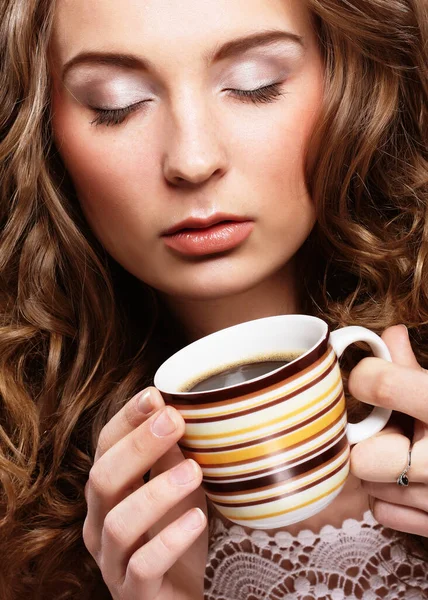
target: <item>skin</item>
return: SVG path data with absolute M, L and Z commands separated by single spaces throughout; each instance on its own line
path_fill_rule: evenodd
M 184 324 L 190 340 L 242 320 L 299 311 L 294 256 L 314 225 L 314 209 L 304 182 L 305 155 L 323 98 L 323 68 L 307 12 L 300 0 L 187 0 L 178 3 L 165 0 L 105 0 L 101 2 L 58 0 L 51 48 L 53 125 L 56 143 L 75 185 L 82 209 L 96 236 L 112 256 L 136 277 L 156 288 Z M 103 428 L 86 490 L 88 513 L 83 532 L 85 544 L 96 560 L 114 599 L 178 599 L 202 597 L 207 544 L 205 497 L 200 487 L 202 475 L 196 463 L 185 461 L 176 444 L 185 430 L 183 419 L 173 408 L 166 409 L 159 393 L 151 387 L 136 396 Z M 328 523 L 339 527 L 345 518 L 360 516 L 368 505 L 368 495 L 375 497 L 374 514 L 380 522 L 398 529 L 428 535 L 427 496 L 427 373 L 417 364 L 404 327 L 391 327 L 383 336 L 396 363 L 391 365 L 379 359 L 364 359 L 351 374 L 349 389 L 357 399 L 407 413 L 417 419 L 410 488 L 400 488 L 394 483 L 405 462 L 409 441 L 397 427 L 387 427 L 381 434 L 354 447 L 351 458 L 352 475 L 340 496 L 323 513 L 289 528 L 292 533 L 308 527 L 315 530 Z M 217 212 L 225 212 L 249 218 L 255 225 L 249 239 L 231 251 L 189 259 L 165 247 L 163 231 L 191 216 L 206 217 Z M 268 29 L 280 29 L 301 37 L 304 45 L 286 42 L 258 48 L 207 64 L 202 57 L 231 39 Z M 64 66 L 80 52 L 108 51 L 150 60 L 150 68 L 86 64 L 72 67 L 63 75 Z M 280 80 L 282 94 L 273 102 L 256 105 L 228 94 L 229 89 L 253 89 Z M 93 105 L 117 109 L 148 98 L 150 102 L 132 113 L 120 125 L 96 125 Z M 190 513 L 200 524 L 185 530 L 182 516 L 194 506 L 203 510 Z M 168 415 L 172 421 L 169 433 L 160 434 L 155 425 Z M 141 486 L 141 476 L 151 468 L 151 481 Z M 178 464 L 181 470 L 181 484 L 171 470 Z
M 314 225 L 314 211 L 304 180 L 305 152 L 323 95 L 323 68 L 307 15 L 298 2 L 253 0 L 170 3 L 108 0 L 97 4 L 75 0 L 61 0 L 58 7 L 52 46 L 54 83 L 53 104 L 53 124 L 58 148 L 74 181 L 87 220 L 106 249 L 126 269 L 164 294 L 185 322 L 189 313 L 193 316 L 189 327 L 201 335 L 239 319 L 248 320 L 264 306 L 265 313 L 290 312 L 297 308 L 292 258 Z M 250 238 L 235 251 L 190 260 L 166 248 L 161 232 L 190 217 L 207 217 L 219 211 L 251 219 L 256 224 Z M 228 40 L 267 29 L 281 29 L 303 36 L 304 45 L 283 41 L 205 65 L 203 56 Z M 78 65 L 61 78 L 63 65 L 79 53 L 89 50 L 131 53 L 154 63 L 149 71 L 97 65 Z M 146 98 L 152 101 L 118 126 L 90 125 L 97 116 L 88 105 L 120 107 Z M 282 94 L 274 102 L 256 105 L 227 93 L 228 88 L 250 90 L 279 80 Z M 242 305 L 250 307 L 243 315 Z M 213 324 L 212 311 L 218 316 Z

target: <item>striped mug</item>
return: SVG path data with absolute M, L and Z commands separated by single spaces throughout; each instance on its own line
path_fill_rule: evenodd
M 323 510 L 343 489 L 349 470 L 350 446 L 379 432 L 388 420 L 392 411 L 376 407 L 367 418 L 356 424 L 347 423 L 345 400 L 338 359 L 348 345 L 359 341 L 368 342 L 375 356 L 391 361 L 387 347 L 378 335 L 363 327 L 351 326 L 331 332 L 324 320 L 306 315 L 283 315 L 254 320 L 221 330 L 186 346 L 163 363 L 156 373 L 154 383 L 163 396 L 166 403 L 175 407 L 185 419 L 185 432 L 179 444 L 184 456 L 196 460 L 203 472 L 203 488 L 215 507 L 231 522 L 257 529 L 279 528 L 305 519 Z M 270 367 L 269 371 L 258 375 L 257 367 Z M 245 378 L 245 369 L 250 371 L 250 380 Z

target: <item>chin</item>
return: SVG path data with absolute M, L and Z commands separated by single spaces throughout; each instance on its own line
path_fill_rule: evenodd
M 165 294 L 172 298 L 176 298 L 181 300 L 200 301 L 213 301 L 240 295 L 251 289 L 254 286 L 250 285 L 239 284 L 238 282 L 228 282 L 222 285 L 214 281 L 203 286 L 199 286 L 194 284 L 187 286 L 183 285 L 160 287 L 157 288 L 160 292 Z
M 257 272 L 254 268 L 248 273 L 249 269 L 228 270 L 219 268 L 208 274 L 194 273 L 190 276 L 179 281 L 169 282 L 165 284 L 152 285 L 159 291 L 167 295 L 171 298 L 176 298 L 181 300 L 200 301 L 215 301 L 241 295 L 256 289 L 263 285 L 267 285 L 267 283 L 278 276 L 278 272 L 274 274 L 271 272 Z

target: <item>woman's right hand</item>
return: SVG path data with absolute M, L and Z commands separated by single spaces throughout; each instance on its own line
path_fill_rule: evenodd
M 200 487 L 202 476 L 201 468 L 192 460 L 185 460 L 177 445 L 184 432 L 184 420 L 174 408 L 165 406 L 160 393 L 154 388 L 149 388 L 142 394 L 137 394 L 108 422 L 101 432 L 94 461 L 85 490 L 88 509 L 83 529 L 84 543 L 96 561 L 114 600 L 196 600 L 203 597 L 203 585 L 208 543 L 205 495 Z M 147 484 L 142 481 L 143 475 L 151 469 L 151 477 Z M 153 409 L 147 413 L 147 402 L 152 403 Z

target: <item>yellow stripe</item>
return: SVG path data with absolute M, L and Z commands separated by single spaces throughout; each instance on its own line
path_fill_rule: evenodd
M 221 507 L 223 514 L 228 518 L 232 520 L 243 521 L 252 521 L 260 519 L 266 519 L 275 517 L 283 515 L 303 508 L 309 505 L 317 502 L 327 496 L 333 493 L 342 486 L 347 477 L 347 473 L 340 482 L 335 486 L 317 497 L 298 505 L 284 510 L 266 514 L 262 514 L 250 516 L 246 517 L 236 513 L 230 512 L 225 507 Z
M 258 495 L 254 495 L 253 501 L 265 500 L 276 496 L 280 493 L 281 494 L 295 491 L 299 487 L 314 483 L 319 479 L 328 475 L 337 468 L 342 466 L 347 462 L 349 454 L 349 446 L 342 451 L 344 457 L 339 464 L 334 464 L 337 463 L 338 457 L 334 459 L 332 464 L 334 465 L 327 471 L 321 468 L 319 468 L 311 479 L 307 479 L 303 482 L 301 481 L 302 477 L 301 475 L 296 482 L 294 480 L 294 485 L 283 487 L 279 492 L 278 485 L 267 494 L 262 496 Z M 210 493 L 210 498 L 214 502 L 216 501 L 226 503 L 231 506 L 247 501 L 252 501 L 248 498 L 232 499 L 226 498 L 223 496 L 218 496 Z M 251 492 L 247 492 L 247 493 L 254 494 Z
M 315 435 L 325 428 L 337 418 L 339 418 L 345 409 L 345 404 L 343 394 L 342 399 L 334 408 L 321 418 L 301 428 L 297 431 L 290 433 L 273 440 L 254 446 L 246 448 L 222 452 L 206 453 L 195 452 L 186 450 L 186 458 L 193 458 L 201 467 L 220 463 L 228 464 L 256 458 L 266 458 L 269 454 L 293 445 Z
M 298 379 L 299 383 L 293 387 L 287 388 L 286 389 L 282 388 L 282 392 L 275 396 L 271 397 L 269 401 L 278 399 L 285 395 L 291 394 L 295 391 L 311 382 L 318 377 L 332 365 L 336 361 L 336 356 L 333 351 L 330 351 L 331 359 L 327 365 L 323 368 L 322 372 L 313 374 L 312 378 L 302 379 L 304 380 Z M 185 410 L 179 405 L 175 405 L 172 403 L 171 405 L 181 412 L 184 418 L 195 419 L 207 417 L 223 416 L 224 415 L 234 414 L 242 410 L 242 406 L 232 409 L 229 412 L 219 411 L 204 412 L 202 415 L 200 411 L 206 409 L 199 409 L 198 412 Z M 266 399 L 260 401 L 245 407 L 247 409 L 254 409 L 266 403 Z M 246 396 L 232 399 L 234 403 L 238 400 L 240 402 L 245 400 Z
M 294 417 L 301 414 L 308 409 L 326 399 L 340 383 L 340 375 L 331 387 L 323 394 L 319 396 L 312 402 L 304 405 L 292 412 L 276 418 L 266 423 L 263 423 L 263 428 L 272 426 L 279 423 L 283 424 L 286 419 L 288 421 Z M 221 438 L 233 437 L 251 433 L 260 429 L 260 423 L 255 424 L 257 425 L 228 432 L 224 432 L 219 431 L 215 434 L 201 436 L 197 435 L 185 435 L 182 439 L 182 443 L 186 444 L 191 441 L 203 441 L 214 440 Z M 304 417 L 306 419 L 321 411 L 325 406 L 320 407 L 314 412 Z M 298 418 L 294 421 L 287 423 L 291 426 L 300 422 Z M 243 442 L 247 440 L 237 440 L 236 443 Z M 273 434 L 277 431 L 273 430 L 269 434 Z M 216 445 L 216 447 L 222 447 L 222 445 Z M 227 447 L 227 443 L 223 445 Z M 270 402 L 271 398 L 267 401 Z
M 207 477 L 218 477 L 231 476 L 235 477 L 247 474 L 253 472 L 255 469 L 254 465 L 241 470 L 235 470 L 225 473 L 224 469 L 211 469 L 208 474 L 206 472 Z M 299 447 L 299 450 L 286 456 L 287 463 L 294 460 L 300 456 L 316 449 L 320 444 L 318 439 L 311 445 L 303 447 Z M 339 431 L 344 429 L 344 423 L 339 421 L 334 429 L 328 431 L 332 434 L 327 438 L 323 439 L 322 444 L 327 443 L 336 435 L 337 435 Z M 275 461 L 269 461 L 269 463 L 263 466 L 259 466 L 258 468 L 274 468 L 278 465 L 284 463 L 284 455 L 280 455 Z

